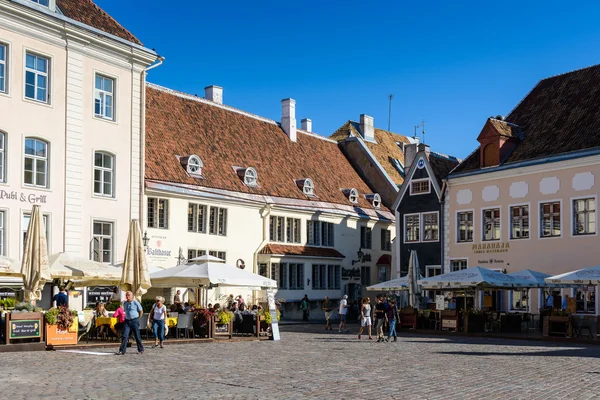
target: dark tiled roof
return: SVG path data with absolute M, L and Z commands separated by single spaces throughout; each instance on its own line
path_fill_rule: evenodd
M 505 120 L 521 127 L 523 139 L 506 159 L 504 164 L 536 159 L 566 153 L 600 147 L 600 87 L 600 65 L 594 66 L 541 80 Z M 479 151 L 477 150 L 461 163 L 454 172 L 465 172 L 479 169 Z
M 385 171 L 398 186 L 404 181 L 403 177 L 395 166 L 393 159 L 400 160 L 404 166 L 404 155 L 397 142 L 409 144 L 409 140 L 407 137 L 381 129 L 375 128 L 374 133 L 376 143 L 364 141 L 367 147 L 382 166 Z M 359 132 L 359 123 L 352 121 L 348 121 L 333 134 L 329 138 L 341 142 L 351 136 L 362 137 Z
M 122 26 L 114 19 L 91 0 L 56 0 L 56 4 L 65 16 L 95 28 L 102 31 L 140 45 L 142 44 L 137 38 Z
M 519 126 L 509 123 L 506 121 L 499 120 L 494 118 L 490 118 L 489 121 L 493 127 L 497 130 L 500 135 L 505 137 L 512 138 L 521 139 L 521 132 Z
M 289 255 L 304 256 L 327 258 L 345 258 L 343 254 L 336 250 L 331 248 L 327 248 L 302 246 L 271 244 L 267 244 L 260 250 L 259 254 Z
M 365 197 L 371 190 L 355 171 L 334 141 L 298 131 L 296 143 L 292 142 L 279 125 L 272 121 L 187 95 L 149 84 L 146 90 L 147 95 L 146 110 L 146 179 L 179 183 L 260 195 L 352 205 L 342 191 L 345 188 L 356 188 L 359 193 L 358 207 L 365 209 L 375 209 Z M 195 178 L 188 175 L 176 156 L 185 156 L 197 154 L 203 162 L 203 179 Z M 234 166 L 255 168 L 258 174 L 258 187 L 247 187 L 234 170 Z M 314 182 L 316 198 L 306 197 L 297 185 L 296 180 L 309 178 Z M 381 211 L 388 211 L 382 206 Z
M 459 164 L 458 160 L 452 157 L 446 157 L 432 152 L 430 153 L 429 162 L 434 174 L 440 187 L 442 186 L 442 180 L 447 177 L 450 172 Z

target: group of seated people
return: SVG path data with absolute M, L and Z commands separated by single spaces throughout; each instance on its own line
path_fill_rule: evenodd
M 112 317 L 106 309 L 104 303 L 98 302 L 96 305 L 94 312 L 94 318 L 103 317 L 109 318 L 107 317 L 117 318 L 117 322 L 114 326 L 108 325 L 101 325 L 97 333 L 101 336 L 104 332 L 107 326 L 115 336 L 118 336 L 118 332 L 122 329 L 125 319 L 125 315 L 124 310 L 120 303 L 118 307 L 114 312 Z

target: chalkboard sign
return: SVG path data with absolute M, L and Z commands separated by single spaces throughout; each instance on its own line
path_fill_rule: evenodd
M 10 320 L 10 339 L 38 338 L 41 336 L 40 331 L 40 320 Z
M 89 287 L 87 290 L 87 307 L 95 307 L 96 303 L 100 302 L 107 303 L 109 302 L 114 290 L 115 286 L 97 286 L 93 287 Z

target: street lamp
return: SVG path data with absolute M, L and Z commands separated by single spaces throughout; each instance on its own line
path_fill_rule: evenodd
M 356 263 L 362 262 L 364 257 L 364 253 L 362 251 L 360 247 L 359 250 L 357 253 L 358 260 L 352 260 L 352 265 L 354 265 Z
M 147 247 L 148 245 L 148 241 L 149 243 L 150 238 L 148 238 L 147 234 L 147 230 L 146 232 L 145 230 L 144 235 L 142 239 L 144 247 Z

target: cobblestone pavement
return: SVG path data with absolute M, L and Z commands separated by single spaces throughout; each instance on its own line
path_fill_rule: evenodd
M 176 399 L 298 399 L 311 398 L 334 399 L 485 399 L 600 399 L 600 346 L 571 345 L 507 340 L 403 334 L 397 343 L 378 343 L 363 339 L 359 342 L 356 335 L 323 331 L 320 325 L 283 326 L 281 343 L 273 341 L 168 345 L 163 349 L 147 349 L 141 356 L 131 347 L 126 356 L 114 356 L 111 349 L 89 349 L 102 354 L 88 354 L 61 352 L 0 353 L 0 397 L 6 399 Z

